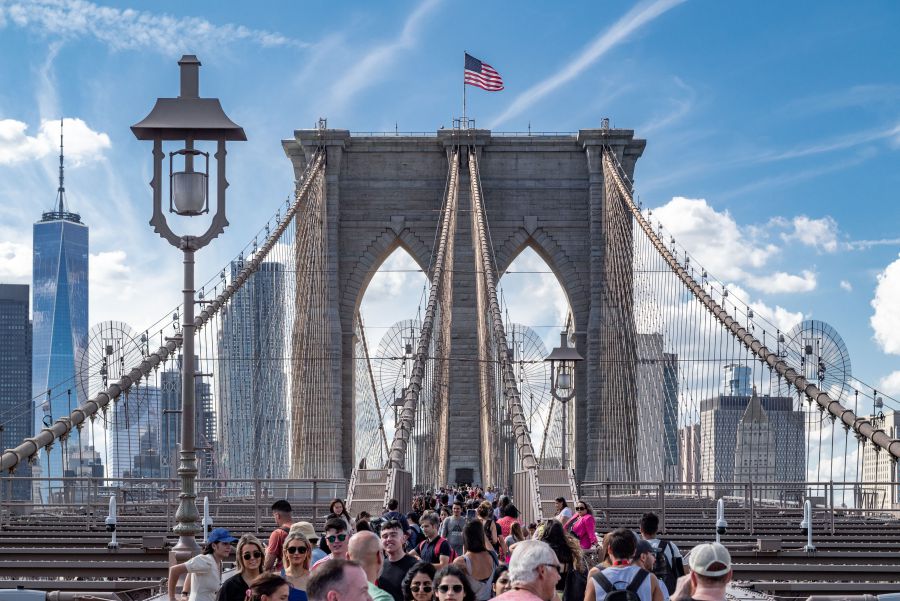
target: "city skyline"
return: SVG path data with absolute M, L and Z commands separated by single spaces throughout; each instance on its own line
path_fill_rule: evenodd
M 896 207 L 889 200 L 898 131 L 890 103 L 900 89 L 890 57 L 874 50 L 887 44 L 900 18 L 895 6 L 848 7 L 838 2 L 820 3 L 812 28 L 799 6 L 767 15 L 768 8 L 706 6 L 696 2 L 661 1 L 637 3 L 612 11 L 584 3 L 571 6 L 572 15 L 544 14 L 538 5 L 526 4 L 487 39 L 483 26 L 473 25 L 461 39 L 447 40 L 432 34 L 450 7 L 446 2 L 428 0 L 376 12 L 357 6 L 311 8 L 316 17 L 287 34 L 279 17 L 221 6 L 204 15 L 167 1 L 133 20 L 123 3 L 7 3 L 0 10 L 6 56 L 25 57 L 4 72 L 5 88 L 22 90 L 21 99 L 0 103 L 3 138 L 0 161 L 7 218 L 0 228 L 0 281 L 29 282 L 31 205 L 55 186 L 55 146 L 61 114 L 70 140 L 73 205 L 92 223 L 93 322 L 117 318 L 141 328 L 178 303 L 178 262 L 149 229 L 149 154 L 127 131 L 157 96 L 171 95 L 177 86 L 171 65 L 181 52 L 196 52 L 203 63 L 204 94 L 217 96 L 252 137 L 246 147 L 231 150 L 231 229 L 201 257 L 197 273 L 215 275 L 261 227 L 260 206 L 270 215 L 291 189 L 291 172 L 278 141 L 324 115 L 332 126 L 363 130 L 435 131 L 459 112 L 462 48 L 495 66 L 504 75 L 504 93 L 470 92 L 469 115 L 494 130 L 568 130 L 596 126 L 604 115 L 649 141 L 637 170 L 637 191 L 678 240 L 738 295 L 785 329 L 808 315 L 834 323 L 862 367 L 859 376 L 890 395 L 900 389 L 896 313 L 900 264 L 897 258 Z M 516 304 L 516 295 L 539 280 L 539 273 L 504 277 L 512 320 L 532 326 L 556 325 L 555 312 Z M 546 25 L 534 32 L 538 44 L 523 46 L 514 36 L 538 20 Z M 235 87 L 232 76 L 251 83 L 246 89 L 271 88 L 275 93 L 263 96 Z M 842 55 L 841 68 L 825 69 L 816 57 Z M 373 332 L 396 321 L 368 315 Z M 324 92 L 287 102 L 312 84 Z M 115 282 L 126 282 L 116 304 L 110 301 Z M 406 74 L 394 68 L 401 61 L 412 61 Z M 866 36 L 858 37 L 851 22 L 867 28 Z M 762 25 L 773 20 L 783 25 L 776 31 Z M 704 50 L 712 43 L 722 50 L 712 55 Z M 202 36 L 185 34 L 207 24 Z M 744 76 L 735 78 L 734 65 L 740 63 Z M 862 201 L 845 203 L 847 193 Z M 804 52 L 792 51 L 801 39 Z

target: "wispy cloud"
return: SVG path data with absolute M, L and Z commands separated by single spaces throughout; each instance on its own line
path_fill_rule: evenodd
M 857 158 L 839 161 L 819 167 L 803 170 L 793 171 L 756 180 L 743 186 L 736 187 L 718 195 L 719 200 L 724 200 L 736 197 L 762 189 L 786 185 L 819 177 L 829 173 L 850 168 L 862 163 L 870 157 L 870 153 L 862 153 Z
M 332 102 L 339 104 L 344 104 L 355 94 L 383 77 L 384 71 L 396 61 L 400 53 L 412 49 L 418 41 L 420 30 L 427 16 L 440 4 L 441 0 L 425 0 L 408 16 L 400 34 L 394 41 L 378 45 L 372 49 L 332 86 L 331 91 Z
M 544 97 L 575 78 L 592 65 L 610 50 L 625 40 L 633 33 L 685 0 L 657 0 L 650 3 L 640 3 L 595 39 L 577 56 L 553 75 L 538 83 L 519 95 L 487 128 L 494 129 L 499 125 L 520 114 Z
M 889 84 L 863 84 L 825 93 L 807 96 L 792 100 L 785 105 L 783 111 L 790 114 L 801 114 L 805 116 L 849 108 L 884 104 L 894 106 L 900 98 L 900 86 Z
M 188 43 L 193 48 L 214 48 L 230 45 L 239 40 L 267 47 L 306 47 L 310 44 L 277 33 L 231 24 L 218 25 L 200 17 L 180 17 L 143 11 L 102 6 L 82 0 L 0 0 L 0 27 L 11 25 L 22 28 L 35 30 L 46 36 L 67 39 L 92 38 L 115 50 L 149 50 L 174 55 L 185 50 Z
M 680 94 L 679 96 L 673 96 L 667 101 L 670 106 L 670 110 L 664 114 L 652 117 L 649 121 L 634 129 L 642 136 L 646 136 L 650 133 L 661 130 L 677 122 L 689 113 L 693 107 L 696 100 L 696 93 L 693 88 L 689 86 L 677 77 L 672 78 Z
M 882 140 L 897 138 L 900 133 L 900 124 L 896 124 L 887 127 L 848 134 L 830 139 L 801 146 L 785 151 L 758 155 L 751 161 L 760 163 L 799 158 L 847 149 Z

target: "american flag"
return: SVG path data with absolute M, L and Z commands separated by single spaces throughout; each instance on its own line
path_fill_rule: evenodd
M 465 53 L 464 80 L 464 84 L 475 86 L 491 92 L 504 90 L 502 78 L 499 73 L 489 65 Z

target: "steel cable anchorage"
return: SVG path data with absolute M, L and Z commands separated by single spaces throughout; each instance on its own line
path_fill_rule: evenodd
M 794 370 L 777 353 L 772 351 L 736 320 L 692 277 L 667 248 L 641 213 L 623 179 L 621 167 L 609 148 L 603 148 L 604 176 L 611 176 L 624 202 L 643 231 L 671 269 L 692 293 L 729 332 L 735 338 L 791 385 L 847 427 L 852 429 L 878 447 L 887 451 L 895 458 L 900 458 L 900 440 L 893 439 L 881 429 L 875 427 L 870 420 L 858 416 Z
M 425 314 L 422 323 L 417 348 L 409 382 L 404 394 L 404 404 L 396 424 L 387 467 L 393 469 L 405 469 L 407 447 L 414 427 L 418 401 L 426 371 L 429 348 L 433 334 L 435 317 L 442 294 L 446 289 L 443 280 L 452 277 L 452 271 L 445 269 L 448 255 L 447 250 L 455 234 L 458 188 L 459 149 L 455 147 L 450 163 L 450 169 L 436 257 L 431 278 L 429 296 Z M 442 319 L 449 319 L 449 307 L 441 307 Z
M 77 408 L 67 417 L 60 417 L 50 426 L 44 428 L 34 437 L 27 438 L 15 448 L 5 450 L 0 458 L 0 471 L 7 470 L 11 472 L 21 463 L 36 455 L 39 450 L 67 437 L 73 429 L 78 427 L 128 390 L 176 352 L 182 345 L 182 339 L 178 337 L 170 339 L 156 350 L 148 355 L 117 382 L 113 383 Z M 323 150 L 318 150 L 298 182 L 295 198 L 280 224 L 271 233 L 254 257 L 216 299 L 207 304 L 193 322 L 197 332 L 228 302 L 258 268 L 294 218 L 300 204 L 306 196 L 313 178 L 324 165 L 325 156 Z
M 480 176 L 476 152 L 473 147 L 468 154 L 472 201 L 476 225 L 473 235 L 478 248 L 482 264 L 481 274 L 484 279 L 493 334 L 497 342 L 503 391 L 510 411 L 517 448 L 523 467 L 527 470 L 534 470 L 538 467 L 522 404 L 505 331 L 496 290 L 496 267 L 493 255 L 489 246 L 486 219 L 480 192 Z

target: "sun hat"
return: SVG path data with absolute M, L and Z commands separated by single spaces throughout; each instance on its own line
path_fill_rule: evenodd
M 319 536 L 316 532 L 314 527 L 310 522 L 304 521 L 296 522 L 290 527 L 290 532 L 298 532 L 308 539 L 307 540 L 313 543 L 318 542 Z
M 698 546 L 691 550 L 689 563 L 692 571 L 704 576 L 711 577 L 718 577 L 726 575 L 731 569 L 731 559 L 730 554 L 726 547 L 718 543 L 706 543 Z M 716 564 L 721 564 L 725 567 L 718 569 L 709 569 Z
M 212 530 L 209 534 L 207 541 L 210 544 L 220 542 L 224 542 L 233 543 L 239 540 L 235 537 L 225 528 L 220 527 Z

